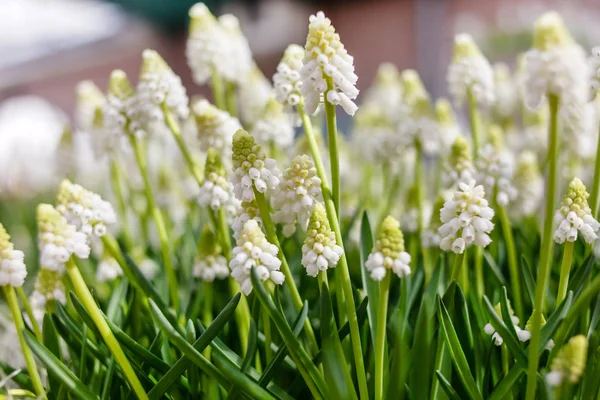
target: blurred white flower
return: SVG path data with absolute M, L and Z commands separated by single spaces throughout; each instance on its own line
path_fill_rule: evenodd
M 563 200 L 561 206 L 556 212 L 554 219 L 554 224 L 556 227 L 554 234 L 554 240 L 558 243 L 564 243 L 565 241 L 574 242 L 577 238 L 579 232 L 583 237 L 584 241 L 589 244 L 594 242 L 598 237 L 600 233 L 600 224 L 593 216 L 587 200 L 589 196 L 585 187 L 579 178 L 574 178 L 570 183 Z
M 2 224 L 0 224 L 0 286 L 5 286 L 20 287 L 22 286 L 27 275 L 27 269 L 24 262 L 24 252 L 17 250 L 15 250 L 9 235 Z
M 309 276 L 316 277 L 320 271 L 325 271 L 329 268 L 335 267 L 343 253 L 343 249 L 336 243 L 335 235 L 330 226 L 324 206 L 317 202 L 313 208 L 307 228 L 307 235 L 302 248 L 302 263 L 305 268 Z
M 123 272 L 117 261 L 111 257 L 106 257 L 99 262 L 97 267 L 96 274 L 96 279 L 100 282 L 110 282 L 123 275 Z
M 404 249 L 404 239 L 399 222 L 389 215 L 384 220 L 381 227 L 381 232 L 375 243 L 373 248 L 366 261 L 365 266 L 370 274 L 371 278 L 377 281 L 381 281 L 390 270 L 400 278 L 410 275 L 411 271 L 410 265 L 411 257 Z
M 294 139 L 294 129 L 292 123 L 292 115 L 285 113 L 281 104 L 273 98 L 268 101 L 259 118 L 254 123 L 251 133 L 259 144 L 263 146 L 269 146 L 273 145 L 275 148 L 284 150 L 289 148 L 293 145 Z

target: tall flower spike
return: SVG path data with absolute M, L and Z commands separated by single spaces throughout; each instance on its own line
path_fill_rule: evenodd
M 313 208 L 308 225 L 307 234 L 305 241 L 302 247 L 302 262 L 309 276 L 316 277 L 320 271 L 325 271 L 336 266 L 340 258 L 343 253 L 343 249 L 336 243 L 335 235 L 330 226 L 324 206 L 317 202 Z
M 484 327 L 484 331 L 486 334 L 491 335 L 495 345 L 500 347 L 503 343 L 503 339 L 498 332 L 494 328 L 491 323 L 487 323 Z M 514 328 L 518 336 L 520 329 L 518 326 L 519 318 L 514 315 L 512 308 L 509 303 L 508 305 L 509 309 L 509 313 L 511 317 L 510 323 L 514 326 Z M 498 303 L 494 308 L 495 311 L 499 318 L 506 324 L 507 321 L 504 322 L 500 303 Z
M 206 151 L 210 148 L 217 150 L 223 159 L 228 159 L 230 154 L 231 144 L 233 136 L 238 129 L 241 129 L 241 125 L 237 118 L 232 117 L 228 112 L 221 110 L 204 99 L 193 102 L 192 109 L 193 116 L 196 126 L 201 150 Z
M 589 60 L 591 71 L 592 77 L 590 91 L 590 98 L 594 100 L 600 89 L 600 46 L 597 46 L 592 49 L 591 54 L 592 54 Z
M 278 101 L 286 108 L 291 109 L 297 106 L 302 99 L 300 89 L 302 85 L 300 72 L 303 66 L 304 50 L 300 45 L 292 44 L 287 47 L 285 51 L 282 59 L 278 65 L 277 70 L 273 76 L 273 82 L 275 90 L 275 94 Z
M 255 143 L 255 139 L 244 130 L 240 129 L 235 134 L 233 138 L 233 145 L 232 160 L 234 172 L 232 179 L 234 186 L 234 193 L 237 198 L 244 202 L 251 202 L 254 198 L 254 189 L 261 193 L 265 193 L 267 189 L 274 189 L 280 182 L 280 173 L 276 166 L 275 159 L 267 158 L 260 145 Z
M 456 138 L 451 147 L 450 154 L 448 158 L 448 163 L 445 170 L 444 178 L 446 187 L 450 188 L 457 185 L 461 182 L 468 182 L 474 177 L 474 168 L 472 163 L 470 147 L 465 137 L 461 135 Z
M 76 121 L 79 128 L 89 133 L 94 133 L 103 126 L 103 110 L 106 100 L 101 90 L 90 80 L 86 80 L 78 83 L 76 90 L 77 97 L 76 108 Z
M 98 264 L 96 272 L 96 279 L 100 282 L 110 282 L 123 275 L 123 271 L 115 258 L 109 256 L 105 256 Z
M 220 72 L 226 80 L 237 84 L 241 84 L 253 66 L 252 54 L 248 42 L 241 29 L 239 21 L 233 14 L 223 14 L 218 19 L 219 24 L 224 34 L 226 58 L 227 62 L 220 66 Z
M 556 356 L 552 361 L 551 366 L 551 372 L 546 375 L 546 381 L 549 385 L 554 387 L 561 386 L 565 381 L 572 384 L 578 383 L 584 372 L 587 360 L 588 344 L 588 339 L 583 335 L 578 335 L 571 338 L 568 343 L 561 348 Z
M 218 244 L 216 235 L 212 231 L 208 225 L 205 225 L 202 234 L 198 243 L 197 252 L 194 265 L 193 273 L 195 277 L 207 282 L 212 282 L 216 279 L 225 279 L 229 274 L 229 270 L 226 258 L 222 255 L 221 248 Z
M 2 224 L 0 224 L 0 286 L 7 286 L 18 287 L 22 286 L 27 275 L 27 270 L 24 261 L 24 255 L 23 251 L 15 250 L 9 236 Z
M 442 145 L 442 153 L 447 154 L 451 148 L 456 138 L 460 136 L 460 128 L 450 101 L 445 98 L 438 98 L 435 103 L 435 113 L 437 124 L 437 128 L 439 132 L 440 141 Z
M 579 101 L 587 99 L 589 91 L 589 68 L 584 50 L 574 42 L 564 24 L 560 15 L 555 12 L 546 12 L 535 23 L 533 39 L 533 48 L 526 53 L 526 59 L 523 90 L 526 105 L 531 108 L 537 108 L 541 103 L 545 95 L 550 94 L 556 95 L 566 102 L 575 100 Z
M 363 104 L 370 104 L 374 106 L 390 121 L 398 122 L 399 115 L 398 108 L 402 102 L 402 86 L 399 72 L 395 65 L 390 63 L 381 63 L 377 70 L 374 81 L 365 93 Z
M 233 236 L 237 240 L 241 234 L 243 228 L 246 223 L 250 220 L 255 220 L 258 225 L 262 227 L 262 220 L 260 216 L 260 211 L 254 200 L 250 202 L 241 202 L 239 208 L 238 212 L 234 219 L 232 223 Z
M 533 215 L 539 211 L 539 204 L 541 204 L 544 194 L 544 181 L 539 169 L 536 154 L 530 151 L 524 151 L 521 155 L 517 164 L 515 172 L 514 182 L 517 192 L 517 197 L 512 208 L 517 216 L 529 216 Z
M 381 281 L 386 275 L 390 269 L 401 279 L 411 273 L 410 265 L 411 255 L 404 251 L 404 238 L 398 221 L 389 215 L 383 221 L 380 234 L 365 264 L 366 267 L 370 274 L 371 278 L 377 281 Z
M 80 258 L 88 258 L 90 253 L 90 249 L 87 238 L 85 234 L 77 231 L 75 225 L 70 225 L 64 217 L 52 206 L 48 204 L 40 204 L 37 208 L 38 240 L 38 246 L 40 253 L 40 263 L 43 268 L 55 271 L 62 271 L 65 264 L 73 253 Z
M 509 68 L 505 63 L 495 63 L 493 67 L 495 95 L 495 100 L 492 107 L 492 113 L 498 122 L 502 122 L 512 118 L 517 109 L 519 102 L 519 96 L 516 82 L 511 75 Z
M 274 211 L 273 217 L 273 221 L 283 224 L 283 232 L 285 236 L 290 237 L 295 231 L 297 222 L 302 230 L 306 230 L 314 206 L 322 197 L 320 186 L 322 181 L 317 177 L 317 172 L 310 158 L 306 155 L 299 155 L 294 158 L 289 168 L 284 171 L 282 178 L 277 189 L 273 194 L 271 198 L 272 207 Z
M 303 61 L 303 66 L 300 72 L 302 83 L 300 91 L 305 100 L 306 110 L 309 114 L 314 114 L 321 101 L 321 97 L 325 95 L 323 100 L 335 105 L 341 105 L 346 113 L 353 116 L 358 107 L 352 100 L 357 98 L 359 91 L 355 85 L 358 78 L 354 72 L 353 57 L 349 55 L 329 19 L 320 11 L 315 15 L 311 15 L 309 19 L 309 30 L 305 47 L 305 53 Z M 333 90 L 328 90 L 327 79 L 333 82 Z
M 593 217 L 587 200 L 589 195 L 584 184 L 578 178 L 574 178 L 570 183 L 563 199 L 561 207 L 557 211 L 554 218 L 554 225 L 557 227 L 554 233 L 554 240 L 558 243 L 564 243 L 565 241 L 574 242 L 578 236 L 578 231 L 582 235 L 585 242 L 589 244 L 594 242 L 598 237 L 600 233 L 600 223 Z
M 142 128 L 139 121 L 138 114 L 137 99 L 133 88 L 125 73 L 120 70 L 116 70 L 111 73 L 103 112 L 104 120 L 104 129 L 106 130 L 107 142 L 111 143 L 129 134 L 133 134 L 139 137 L 145 133 Z
M 492 67 L 487 59 L 481 52 L 470 35 L 464 33 L 455 35 L 453 60 L 449 66 L 447 74 L 447 79 L 449 87 L 449 91 L 457 104 L 461 105 L 469 92 L 473 96 L 478 105 L 485 107 L 490 106 L 494 100 L 494 79 Z
M 59 271 L 53 271 L 43 267 L 39 271 L 35 281 L 34 290 L 30 297 L 30 302 L 33 312 L 35 320 L 39 322 L 43 321 L 43 317 L 46 311 L 46 304 L 54 302 L 58 302 L 62 304 L 66 303 L 65 287 L 63 280 L 63 273 Z
M 238 91 L 239 117 L 244 126 L 252 127 L 257 120 L 261 117 L 266 106 L 270 99 L 275 97 L 276 93 L 271 84 L 270 80 L 266 78 L 262 71 L 254 63 L 252 67 L 248 72 L 245 78 L 238 86 Z
M 156 121 L 160 122 L 164 121 L 164 115 L 163 108 L 167 109 L 177 118 L 184 120 L 189 116 L 189 101 L 184 87 L 179 76 L 177 76 L 161 56 L 155 50 L 145 49 L 142 55 L 142 64 L 137 89 L 138 105 L 141 116 L 145 124 L 149 124 Z
M 444 198 L 439 195 L 433 205 L 432 212 L 429 224 L 429 226 L 421 232 L 421 238 L 422 246 L 428 248 L 434 247 L 438 247 L 441 241 L 441 237 L 438 231 L 439 228 L 442 224 L 438 210 L 442 208 L 444 204 Z
M 280 270 L 281 262 L 277 256 L 279 250 L 277 246 L 268 242 L 263 232 L 255 220 L 249 220 L 245 224 L 238 239 L 236 247 L 232 250 L 232 259 L 229 265 L 231 270 L 231 276 L 241 284 L 241 289 L 244 294 L 249 295 L 252 290 L 252 285 L 250 277 L 252 268 L 256 268 L 258 277 L 263 281 L 272 280 L 275 284 L 280 285 L 284 282 L 285 278 L 284 274 Z
M 493 209 L 488 206 L 483 185 L 476 186 L 473 179 L 468 184 L 464 182 L 460 182 L 452 198 L 446 202 L 440 212 L 440 218 L 443 224 L 438 230 L 442 238 L 440 244 L 440 248 L 445 251 L 452 251 L 457 254 L 462 254 L 468 246 L 474 243 L 478 246 L 485 247 L 492 241 L 489 234 L 493 229 L 494 225 L 491 221 L 494 215 Z
M 292 124 L 292 117 L 284 112 L 283 107 L 275 98 L 271 98 L 267 103 L 260 118 L 256 120 L 251 130 L 251 134 L 255 137 L 257 142 L 264 146 L 268 146 L 273 145 L 277 148 L 282 149 L 288 149 L 293 145 L 294 137 L 294 130 Z
M 109 202 L 102 199 L 99 195 L 88 190 L 77 184 L 73 184 L 66 178 L 60 185 L 57 197 L 57 205 L 56 210 L 60 212 L 67 220 L 70 224 L 74 225 L 82 232 L 87 235 L 103 236 L 106 232 L 107 226 L 115 223 L 117 219 L 116 214 L 112 206 Z
M 189 34 L 186 46 L 186 55 L 188 64 L 192 72 L 193 79 L 198 85 L 202 85 L 210 81 L 213 73 L 221 73 L 222 69 L 227 63 L 227 55 L 228 43 L 222 28 L 215 17 L 204 3 L 196 3 L 189 11 L 190 22 L 189 27 Z
M 201 206 L 206 207 L 210 206 L 213 210 L 217 210 L 222 207 L 230 207 L 234 201 L 232 184 L 226 178 L 226 173 L 219 154 L 215 149 L 209 147 L 207 155 L 204 172 L 204 180 L 199 189 L 198 202 Z

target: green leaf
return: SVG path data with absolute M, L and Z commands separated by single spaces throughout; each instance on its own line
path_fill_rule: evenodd
M 189 388 L 189 392 L 192 397 L 197 398 L 200 396 L 200 392 L 199 388 L 200 382 L 200 375 L 197 367 L 191 365 L 188 370 Z M 196 331 L 193 322 L 190 320 L 188 320 L 186 331 L 186 338 L 188 342 L 193 344 L 196 340 Z
M 436 370 L 436 375 L 439 381 L 442 388 L 448 397 L 452 400 L 461 400 L 460 396 L 458 394 L 453 388 L 451 384 L 444 376 L 439 370 Z
M 75 395 L 80 399 L 98 399 L 98 396 L 91 392 L 86 385 L 85 385 L 47 348 L 38 341 L 33 334 L 25 330 L 23 332 L 25 339 L 32 351 L 48 370 L 56 379 L 61 381 L 65 388 Z
M 254 359 L 257 350 L 258 332 L 255 320 L 253 317 L 250 321 L 248 340 L 246 354 L 240 367 L 240 372 L 246 373 L 251 364 Z M 238 397 L 239 393 L 238 388 L 234 387 L 228 393 L 227 399 L 232 400 Z
M 433 343 L 434 335 L 433 318 L 432 311 L 433 307 L 429 301 L 425 300 L 422 304 L 417 319 L 413 346 L 411 350 L 412 382 L 411 387 L 415 397 L 419 399 L 425 399 L 429 398 L 429 390 L 431 386 L 432 370 L 434 358 L 430 352 L 434 349 Z M 395 376 L 390 373 L 390 377 Z
M 497 278 L 501 285 L 505 286 L 508 284 L 507 281 L 502 272 L 498 266 L 496 262 L 489 252 L 490 251 L 484 251 L 484 257 L 488 265 L 496 278 Z
M 59 361 L 61 361 L 61 352 L 59 339 L 55 328 L 50 315 L 46 313 L 43 319 L 43 343 L 50 352 L 56 356 Z M 61 385 L 59 380 L 49 371 L 48 375 L 49 391 L 51 393 L 49 397 L 55 397 L 59 390 Z
M 360 246 L 360 268 L 363 287 L 369 300 L 369 304 L 367 308 L 367 313 L 372 341 L 372 345 L 374 346 L 374 339 L 376 335 L 377 317 L 376 319 L 377 312 L 376 308 L 378 303 L 379 293 L 379 283 L 369 277 L 369 273 L 365 267 L 365 263 L 371 251 L 372 251 L 374 239 L 370 224 L 368 213 L 365 211 L 362 216 Z
M 487 297 L 488 296 L 484 296 L 484 301 L 488 315 L 490 319 L 490 323 L 502 338 L 507 347 L 511 352 L 518 362 L 522 363 L 523 365 L 527 365 L 527 356 L 516 339 L 516 334 L 511 334 L 502 319 L 497 313 Z M 509 317 L 510 324 L 512 325 L 512 322 Z
M 525 372 L 526 368 L 520 364 L 516 364 L 503 378 L 496 386 L 488 398 L 488 400 L 501 400 L 506 399 L 510 397 L 510 393 L 513 388 L 517 383 L 522 374 Z
M 471 399 L 478 400 L 482 400 L 482 397 L 476 385 L 468 365 L 467 360 L 462 349 L 455 330 L 447 310 L 445 306 L 438 297 L 438 314 L 440 326 L 445 337 L 452 360 L 455 366 L 460 379 Z
M 578 297 L 579 295 L 587 285 L 596 263 L 595 257 L 592 254 L 583 262 L 582 266 L 576 269 L 569 283 L 568 289 L 574 291 L 574 297 Z

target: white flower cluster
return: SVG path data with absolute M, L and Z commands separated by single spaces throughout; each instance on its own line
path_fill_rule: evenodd
M 134 91 L 125 73 L 121 70 L 116 70 L 111 73 L 106 98 L 106 102 L 103 109 L 104 138 L 106 142 L 104 146 L 108 148 L 120 139 L 130 134 L 133 134 L 139 137 L 145 133 L 137 119 L 137 99 Z
M 279 149 L 288 149 L 293 145 L 294 139 L 294 129 L 292 123 L 292 116 L 284 112 L 283 107 L 276 99 L 272 98 L 267 103 L 262 113 L 261 117 L 256 120 L 251 130 L 252 135 L 260 145 L 265 146 L 273 145 Z
M 96 274 L 96 279 L 100 282 L 110 282 L 123 275 L 123 271 L 117 261 L 112 257 L 106 257 L 99 262 L 97 267 Z
M 275 97 L 275 91 L 272 86 L 270 80 L 266 78 L 262 71 L 254 64 L 247 74 L 245 79 L 238 84 L 238 99 L 239 117 L 244 126 L 251 127 L 261 117 L 266 106 L 269 100 Z
M 285 107 L 290 109 L 296 106 L 300 103 L 301 99 L 300 89 L 302 85 L 300 72 L 303 66 L 304 50 L 300 45 L 292 44 L 287 47 L 274 75 L 273 76 L 273 83 L 277 100 Z
M 443 179 L 446 188 L 452 188 L 457 186 L 462 182 L 469 182 L 474 178 L 475 170 L 472 163 L 470 146 L 464 136 L 459 135 L 452 144 L 445 169 Z
M 593 216 L 587 200 L 589 196 L 584 185 L 578 178 L 574 178 L 570 183 L 561 205 L 555 214 L 554 223 L 557 227 L 554 233 L 554 240 L 558 243 L 564 243 L 565 241 L 574 242 L 577 238 L 579 232 L 583 237 L 584 241 L 589 244 L 594 242 L 598 237 L 600 233 L 600 224 Z
M 400 74 L 395 65 L 391 63 L 381 63 L 376 73 L 374 81 L 370 87 L 366 91 L 362 107 L 367 104 L 374 106 L 391 122 L 397 124 L 401 115 L 398 110 L 402 103 L 402 86 L 400 78 Z
M 206 152 L 211 148 L 216 149 L 219 153 L 222 159 L 228 159 L 233 136 L 238 129 L 241 129 L 241 125 L 237 118 L 232 117 L 228 112 L 219 109 L 203 98 L 193 103 L 192 110 L 193 117 L 196 124 L 198 138 L 201 150 Z
M 517 197 L 515 200 L 515 206 L 511 209 L 519 216 L 528 216 L 535 215 L 538 211 L 544 195 L 544 180 L 540 173 L 536 155 L 530 151 L 524 151 L 521 155 L 516 167 L 514 178 L 514 183 L 517 190 Z
M 589 68 L 584 50 L 574 42 L 566 28 L 559 14 L 555 12 L 547 12 L 536 21 L 534 32 L 534 47 L 526 53 L 523 92 L 526 105 L 531 108 L 537 108 L 548 93 L 558 96 L 564 104 L 574 101 L 586 101 L 589 91 Z
M 197 253 L 193 269 L 193 275 L 202 280 L 208 282 L 212 282 L 216 279 L 225 279 L 229 274 L 229 270 L 226 259 L 221 253 L 221 249 L 217 242 L 217 238 L 210 228 L 206 225 L 199 240 Z
M 117 220 L 116 214 L 112 206 L 109 202 L 104 200 L 97 194 L 87 190 L 81 186 L 70 182 L 66 179 L 61 183 L 57 197 L 57 205 L 56 210 L 60 212 L 67 220 L 71 224 L 75 225 L 81 232 L 87 235 L 103 236 L 107 230 L 107 225 L 114 224 Z
M 311 15 L 302 68 L 300 72 L 302 83 L 300 91 L 305 100 L 306 110 L 309 114 L 314 114 L 321 101 L 321 96 L 326 93 L 325 100 L 334 105 L 341 105 L 345 112 L 350 115 L 354 115 L 358 107 L 352 100 L 357 98 L 359 91 L 355 85 L 358 78 L 354 72 L 353 57 L 349 55 L 329 19 L 325 17 L 324 12 L 319 12 L 315 15 Z M 328 90 L 328 79 L 333 87 Z
M 36 278 L 34 289 L 30 297 L 30 302 L 33 312 L 35 320 L 39 322 L 43 321 L 43 317 L 46 311 L 46 305 L 51 302 L 60 302 L 62 305 L 66 303 L 65 287 L 63 281 L 63 273 L 60 271 L 52 271 L 42 266 Z
M 137 90 L 137 105 L 140 118 L 144 127 L 154 122 L 163 122 L 165 117 L 163 108 L 167 109 L 177 118 L 184 120 L 188 118 L 189 114 L 189 101 L 186 90 L 181 81 L 180 77 L 176 75 L 160 55 L 156 51 L 147 49 L 142 54 L 143 60 Z
M 401 146 L 399 145 L 397 124 L 392 123 L 384 114 L 382 109 L 373 103 L 365 102 L 357 112 L 354 119 L 354 127 L 352 135 L 353 145 L 358 153 L 366 157 L 369 162 L 380 162 L 384 160 L 390 161 L 399 156 L 401 152 Z
M 284 172 L 282 178 L 276 191 L 272 194 L 271 201 L 272 207 L 275 211 L 273 215 L 273 221 L 283 224 L 283 232 L 285 236 L 289 237 L 296 231 L 296 222 L 302 230 L 306 230 L 315 204 L 322 198 L 320 185 L 321 181 L 311 160 L 306 154 L 294 157 L 290 166 Z
M 232 159 L 234 172 L 232 179 L 234 186 L 234 193 L 236 197 L 243 202 L 250 202 L 255 198 L 254 190 L 264 194 L 267 189 L 275 189 L 280 181 L 280 173 L 276 166 L 275 159 L 267 158 L 260 145 L 256 144 L 254 138 L 245 131 L 241 129 L 235 133 L 233 140 L 233 146 Z
M 90 80 L 86 80 L 78 83 L 76 90 L 76 119 L 77 127 L 86 133 L 91 134 L 93 139 L 102 129 L 103 123 L 103 110 L 105 106 L 106 100 L 100 89 Z
M 381 228 L 381 233 L 376 241 L 372 250 L 367 259 L 365 266 L 370 274 L 371 278 L 377 281 L 384 279 L 388 270 L 392 270 L 399 278 L 403 278 L 411 273 L 410 263 L 411 257 L 404 249 L 404 238 L 398 221 L 389 215 L 383 222 Z
M 501 346 L 504 340 L 491 324 L 492 323 L 487 323 L 484 327 L 484 332 L 489 335 L 491 335 L 495 345 L 497 346 Z M 520 339 L 519 332 L 521 331 L 518 325 L 519 321 L 520 321 L 518 317 L 514 315 L 514 313 L 509 304 L 509 311 L 511 319 L 510 323 L 512 323 L 517 334 Z M 497 315 L 501 320 L 503 319 L 500 302 L 494 308 Z M 505 325 L 508 322 L 504 321 Z
M 248 296 L 252 290 L 251 275 L 252 268 L 256 268 L 257 275 L 263 281 L 270 280 L 279 286 L 284 282 L 285 278 L 284 274 L 280 271 L 281 261 L 277 256 L 279 250 L 277 246 L 268 242 L 263 232 L 255 220 L 249 220 L 245 224 L 237 240 L 237 244 L 232 253 L 232 259 L 229 265 L 231 270 L 231 274 L 234 279 L 240 283 L 242 292 Z
M 590 67 L 592 76 L 591 91 L 591 98 L 593 99 L 596 97 L 597 93 L 600 89 L 600 46 L 598 46 L 593 48 L 591 52 L 592 56 L 590 57 L 589 62 Z
M 454 55 L 453 60 L 448 69 L 447 78 L 449 91 L 457 104 L 462 104 L 464 100 L 469 94 L 474 97 L 475 101 L 482 106 L 490 106 L 494 100 L 494 77 L 492 68 L 489 62 L 480 51 L 470 35 L 464 33 L 456 35 L 454 43 Z
M 445 98 L 438 98 L 435 103 L 435 113 L 439 138 L 441 146 L 441 153 L 445 156 L 449 153 L 456 138 L 461 135 L 461 130 L 450 102 Z
M 302 247 L 302 262 L 309 276 L 316 277 L 320 271 L 325 271 L 329 268 L 335 267 L 343 253 L 343 249 L 336 242 L 335 235 L 330 226 L 324 206 L 320 203 L 316 203 L 313 209 L 307 229 L 307 235 L 304 243 Z
M 421 243 L 423 247 L 428 248 L 439 247 L 441 239 L 441 235 L 439 234 L 438 230 L 442 223 L 440 219 L 440 213 L 436 211 L 439 210 L 444 206 L 444 200 L 443 196 L 439 196 L 433 204 L 432 211 L 430 218 L 429 224 L 421 233 Z
M 562 141 L 567 157 L 572 160 L 590 159 L 594 157 L 596 153 L 598 128 L 598 114 L 596 104 L 587 102 L 583 98 L 578 101 L 571 101 L 563 102 L 560 107 L 559 114 L 560 125 L 562 129 Z
M 53 206 L 46 204 L 40 204 L 37 208 L 38 240 L 38 247 L 40 251 L 40 263 L 44 268 L 55 271 L 63 271 L 64 265 L 73 254 L 80 258 L 88 258 L 90 254 L 90 250 L 87 237 L 83 232 L 78 232 L 74 225 L 70 225 L 67 221 Z
M 220 156 L 215 149 L 209 148 L 207 155 L 204 172 L 204 180 L 199 188 L 197 200 L 200 205 L 204 207 L 210 206 L 215 211 L 222 207 L 231 207 L 234 201 L 233 186 L 225 177 L 225 170 L 222 164 Z
M 571 338 L 568 343 L 562 347 L 552 361 L 551 366 L 551 372 L 548 373 L 545 378 L 549 386 L 554 387 L 561 386 L 565 381 L 571 384 L 575 384 L 579 382 L 585 371 L 587 360 L 587 356 L 589 344 L 586 335 L 578 335 Z
M 511 152 L 501 150 L 490 142 L 479 149 L 478 156 L 476 163 L 476 181 L 481 182 L 488 193 L 496 193 L 496 202 L 501 206 L 506 206 L 512 201 L 516 199 L 518 193 L 512 182 L 514 164 Z
M 220 65 L 219 71 L 227 81 L 243 85 L 243 81 L 253 66 L 252 54 L 247 40 L 240 28 L 239 20 L 233 14 L 224 14 L 217 18 L 224 34 L 225 51 L 226 61 L 223 65 Z
M 509 68 L 505 63 L 495 63 L 493 67 L 494 78 L 495 98 L 492 108 L 492 111 L 495 117 L 499 120 L 506 120 L 512 118 L 519 105 L 519 92 L 515 81 L 511 75 Z
M 258 225 L 262 227 L 262 220 L 260 216 L 260 212 L 254 200 L 250 202 L 241 202 L 239 207 L 238 212 L 234 219 L 232 223 L 233 236 L 237 240 L 239 237 L 245 224 L 250 220 L 256 221 Z
M 452 251 L 457 254 L 462 254 L 468 246 L 474 243 L 478 246 L 485 247 L 492 241 L 488 234 L 492 231 L 494 225 L 491 221 L 494 215 L 493 209 L 489 207 L 485 195 L 484 187 L 480 185 L 476 186 L 473 179 L 468 184 L 464 182 L 458 183 L 458 189 L 450 200 L 446 201 L 443 207 L 440 211 L 440 218 L 443 224 L 438 230 L 442 238 L 440 244 L 440 248 L 445 251 Z
M 27 275 L 27 270 L 24 261 L 24 255 L 23 251 L 15 250 L 9 236 L 2 224 L 0 224 L 0 286 L 7 286 L 18 287 L 22 286 Z

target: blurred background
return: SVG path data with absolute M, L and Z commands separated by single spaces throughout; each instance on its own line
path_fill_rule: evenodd
M 108 1 L 78 0 L 1 0 L 0 13 L 3 17 L 0 26 L 0 199 L 32 197 L 47 185 L 54 186 L 60 173 L 54 153 L 63 135 L 74 112 L 76 83 L 89 78 L 104 91 L 110 71 L 119 67 L 133 77 L 137 76 L 142 49 L 155 48 L 182 78 L 190 94 L 202 94 L 205 89 L 194 85 L 185 58 L 187 12 L 194 0 L 118 0 Z M 600 2 L 596 0 L 543 1 L 513 0 L 482 1 L 464 0 L 340 0 L 319 1 L 299 0 L 210 0 L 206 3 L 216 15 L 228 12 L 237 15 L 260 68 L 270 78 L 287 44 L 305 42 L 309 15 L 321 9 L 331 18 L 346 47 L 354 57 L 361 90 L 369 85 L 379 64 L 392 61 L 399 69 L 417 68 L 433 98 L 446 93 L 445 75 L 453 34 L 463 31 L 471 33 L 491 61 L 513 60 L 515 54 L 530 46 L 530 28 L 536 17 L 546 10 L 555 9 L 562 13 L 569 27 L 580 42 L 587 47 L 600 43 Z M 94 168 L 94 160 L 90 157 L 89 167 Z

